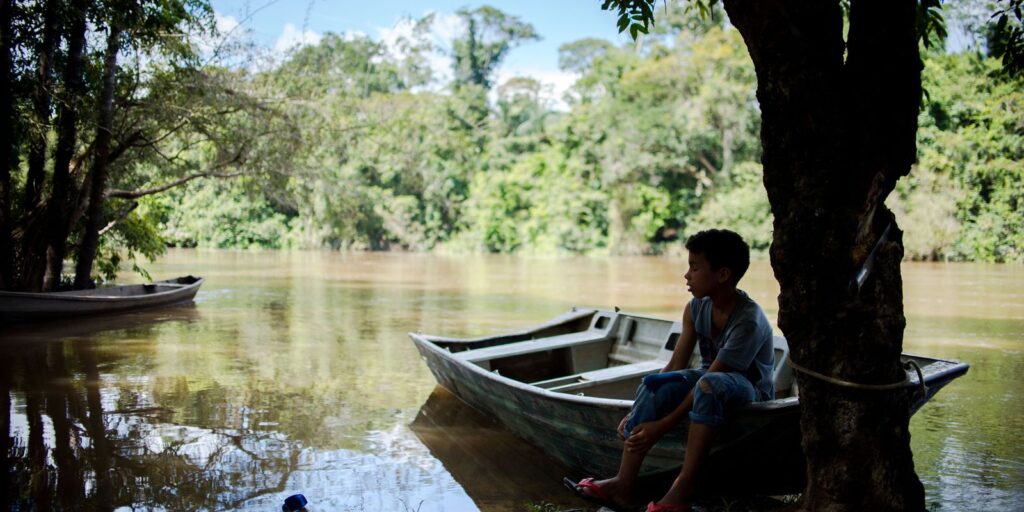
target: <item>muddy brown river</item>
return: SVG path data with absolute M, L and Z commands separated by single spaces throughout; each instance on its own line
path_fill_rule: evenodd
M 194 304 L 113 317 L 0 327 L 0 415 L 10 421 L 3 427 L 7 510 L 280 510 L 284 497 L 301 491 L 316 511 L 421 511 L 523 510 L 528 502 L 583 507 L 558 482 L 567 470 L 439 389 L 405 333 L 412 331 L 459 335 L 481 335 L 537 323 L 577 305 L 610 307 L 675 318 L 688 297 L 682 284 L 685 260 L 666 258 L 551 258 L 319 252 L 241 252 L 174 250 L 148 267 L 155 280 L 194 273 L 207 279 Z M 1024 266 L 905 263 L 904 268 L 907 325 L 905 351 L 970 362 L 970 372 L 941 391 L 912 419 L 912 447 L 930 510 L 1020 510 L 1024 498 L 1024 344 Z M 766 262 L 755 262 L 741 285 L 775 318 L 777 287 Z

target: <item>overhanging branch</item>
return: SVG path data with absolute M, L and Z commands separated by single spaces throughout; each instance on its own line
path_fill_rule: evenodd
M 185 176 L 166 184 L 159 186 L 147 189 L 132 191 L 116 189 L 108 189 L 103 196 L 107 198 L 136 199 L 149 195 L 156 194 L 184 184 L 196 179 L 208 177 L 225 178 L 233 178 L 245 174 L 241 171 L 233 172 L 219 172 L 219 170 L 224 168 L 241 162 L 243 150 L 239 150 L 231 159 L 217 164 L 210 170 Z
M 105 193 L 105 197 L 110 198 L 135 199 L 149 195 L 156 194 L 184 184 L 195 179 L 207 177 L 226 178 L 231 178 L 240 176 L 244 174 L 242 171 L 229 173 L 205 172 L 192 174 L 164 185 L 148 189 L 133 191 L 115 189 L 109 190 Z
M 123 220 L 133 211 L 140 205 L 137 201 L 132 201 L 129 206 L 120 212 L 117 217 L 109 222 L 106 226 L 99 230 L 98 235 L 101 236 L 103 235 Z

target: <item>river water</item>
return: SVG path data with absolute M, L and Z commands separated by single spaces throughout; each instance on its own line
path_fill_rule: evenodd
M 4 495 L 8 510 L 279 510 L 285 496 L 300 492 L 310 499 L 311 510 L 421 511 L 522 510 L 532 502 L 584 507 L 560 486 L 560 477 L 569 471 L 440 390 L 405 334 L 411 330 L 456 336 L 480 335 L 538 323 L 577 305 L 610 307 L 675 318 L 688 297 L 681 283 L 685 262 L 671 258 L 540 259 L 506 256 L 451 256 L 380 253 L 287 252 L 232 252 L 173 250 L 148 268 L 156 280 L 194 273 L 208 279 L 192 305 L 103 318 L 0 328 L 0 417 L 6 417 Z M 912 447 L 931 510 L 1020 510 L 1024 495 L 1024 305 L 1024 266 L 908 263 L 904 265 L 907 324 L 905 351 L 970 362 L 970 372 L 941 391 L 912 419 Z M 741 285 L 775 318 L 777 287 L 766 262 L 755 262 Z

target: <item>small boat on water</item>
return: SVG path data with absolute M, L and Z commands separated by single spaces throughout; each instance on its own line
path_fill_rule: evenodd
M 609 310 L 575 309 L 539 326 L 517 332 L 481 338 L 459 339 L 415 333 L 409 334 L 439 384 L 476 409 L 490 415 L 514 432 L 571 468 L 589 475 L 613 475 L 617 470 L 623 445 L 615 430 L 620 420 L 630 410 L 636 389 L 644 376 L 659 371 L 668 361 L 681 332 L 681 322 Z M 803 487 L 804 469 L 800 445 L 798 391 L 791 367 L 786 362 L 789 350 L 784 337 L 775 337 L 775 377 L 777 399 L 742 406 L 725 425 L 706 462 L 706 474 L 730 474 L 729 481 L 757 482 L 763 492 L 794 492 Z M 905 354 L 902 360 L 915 362 L 921 369 L 925 385 L 922 389 L 917 372 L 908 375 L 908 386 L 917 389 L 911 412 L 915 412 L 942 387 L 968 371 L 968 364 Z M 664 437 L 647 455 L 641 473 L 651 475 L 677 470 L 683 461 L 687 424 L 683 423 Z M 697 366 L 700 355 L 695 352 L 690 365 Z
M 110 286 L 92 289 L 37 293 L 0 291 L 0 320 L 11 323 L 61 318 L 72 316 L 97 315 L 168 305 L 192 300 L 203 282 L 203 278 L 190 275 L 146 284 Z

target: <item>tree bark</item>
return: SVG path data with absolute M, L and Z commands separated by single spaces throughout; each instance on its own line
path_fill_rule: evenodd
M 906 377 L 899 363 L 904 325 L 900 264 L 903 252 L 901 234 L 884 202 L 899 178 L 908 173 L 916 155 L 915 138 L 922 66 L 917 48 L 914 0 L 855 0 L 851 6 L 848 57 L 844 63 L 843 15 L 838 1 L 760 0 L 725 0 L 728 17 L 743 36 L 755 66 L 761 110 L 764 180 L 774 217 L 771 263 L 780 286 L 779 321 L 797 363 L 820 373 L 863 384 L 888 384 Z M 808 482 L 801 505 L 804 510 L 825 511 L 870 510 L 924 510 L 924 489 L 915 473 L 909 443 L 910 393 L 849 390 L 798 373 L 801 404 L 801 427 Z M 873 274 L 859 291 L 850 288 L 850 280 L 889 224 L 892 235 L 879 246 Z
M 89 200 L 84 233 L 78 252 L 74 285 L 76 289 L 95 287 L 91 277 L 92 269 L 99 241 L 99 231 L 103 224 L 104 191 L 106 187 L 110 149 L 112 137 L 114 110 L 114 97 L 117 75 L 117 56 L 120 46 L 121 29 L 116 23 L 112 23 L 109 29 L 104 64 L 103 87 L 99 101 L 96 138 L 94 144 L 95 148 L 92 167 L 89 177 L 91 184 L 89 190 Z
M 12 23 L 14 5 L 12 0 L 1 0 L 0 5 L 0 91 L 9 99 L 0 101 L 0 156 L 0 290 L 10 288 L 13 280 L 13 256 L 11 186 L 11 171 L 17 166 L 18 152 L 18 141 L 14 105 L 12 56 L 14 51 L 13 27 Z
M 48 246 L 45 255 L 47 259 L 47 272 L 43 289 L 52 290 L 60 284 L 70 227 L 67 221 L 69 195 L 72 185 L 70 178 L 70 167 L 77 141 L 77 123 L 81 99 L 84 95 L 83 68 L 83 54 L 85 45 L 87 1 L 76 0 L 70 9 L 69 16 L 72 21 L 68 35 L 68 54 L 63 78 L 64 92 L 58 117 L 58 140 L 55 148 L 51 198 L 48 202 L 46 230 Z
M 56 0 L 45 1 L 43 20 L 43 37 L 37 50 L 37 64 L 35 90 L 33 96 L 33 108 L 36 122 L 39 127 L 38 132 L 32 134 L 28 159 L 29 168 L 24 193 L 24 207 L 29 210 L 41 200 L 43 183 L 45 178 L 45 165 L 48 143 L 48 133 L 50 124 L 53 80 L 53 62 L 60 31 L 58 4 Z

